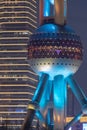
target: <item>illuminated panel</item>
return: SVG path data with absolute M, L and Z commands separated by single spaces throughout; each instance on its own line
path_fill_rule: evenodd
M 84 116 L 80 118 L 80 122 L 83 123 L 83 122 L 87 122 L 87 116 Z M 73 118 L 74 117 L 67 117 L 66 120 L 67 123 L 71 121 Z
M 83 130 L 87 130 L 87 123 L 83 123 Z
M 74 117 L 67 117 L 66 120 L 67 123 L 71 121 L 73 118 Z
M 51 58 L 61 58 L 59 57 L 64 58 L 67 57 L 65 58 L 78 59 L 82 59 L 81 54 L 80 56 L 81 52 L 81 49 L 77 47 L 72 47 L 74 48 L 70 47 L 66 46 L 68 45 L 64 46 L 62 44 L 58 46 L 45 46 L 47 45 L 43 46 L 30 46 L 29 49 L 30 50 L 29 53 L 29 58 L 32 58 L 30 59 L 35 58 L 46 58 L 44 57 Z M 56 45 L 57 43 L 56 42 L 58 41 L 55 41 Z
M 87 122 L 87 116 L 83 116 L 85 117 L 81 117 L 80 122 Z
M 13 0 L 3 0 L 5 1 L 0 0 L 0 117 L 2 121 L 2 125 L 6 120 L 8 128 L 9 129 L 15 129 L 14 127 L 20 128 L 25 116 L 26 112 L 26 107 L 28 103 L 31 99 L 33 95 L 36 88 L 37 87 L 35 87 L 38 81 L 38 78 L 36 74 L 31 70 L 30 66 L 27 62 L 27 44 L 29 41 L 29 37 L 37 27 L 37 16 L 38 18 L 37 11 L 37 4 L 36 0 L 17 0 L 11 1 Z

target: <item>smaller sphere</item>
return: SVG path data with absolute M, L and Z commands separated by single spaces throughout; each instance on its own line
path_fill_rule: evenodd
M 54 24 L 45 24 L 41 26 L 40 26 L 31 37 L 30 40 L 28 47 L 28 57 L 29 63 L 34 71 L 40 75 L 43 71 L 44 72 L 50 75 L 51 79 L 52 78 L 56 75 L 61 75 L 61 74 L 65 76 L 65 77 L 70 75 L 68 74 L 74 74 L 78 69 L 81 64 L 82 60 L 82 55 L 83 57 L 82 50 L 82 45 L 80 39 L 80 37 L 68 26 L 67 25 L 61 26 Z

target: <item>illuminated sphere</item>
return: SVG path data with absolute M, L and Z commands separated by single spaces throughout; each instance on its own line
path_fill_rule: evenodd
M 61 74 L 65 76 L 65 77 L 71 74 L 74 74 L 78 69 L 81 64 L 82 60 L 82 46 L 80 38 L 75 32 L 72 28 L 66 25 L 62 26 L 59 26 L 55 24 L 44 24 L 37 29 L 33 35 L 31 35 L 30 41 L 28 47 L 28 57 L 29 63 L 34 71 L 38 74 L 40 75 L 43 71 L 44 72 L 50 75 L 51 79 L 52 78 L 56 75 L 61 75 Z

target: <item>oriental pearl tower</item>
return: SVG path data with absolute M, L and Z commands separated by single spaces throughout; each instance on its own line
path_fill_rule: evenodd
M 44 130 L 68 130 L 68 128 L 75 124 L 84 114 L 87 114 L 87 100 L 85 95 L 82 90 L 73 78 L 73 74 L 78 70 L 82 62 L 83 55 L 83 51 L 82 44 L 80 38 L 71 27 L 67 25 L 67 19 L 66 21 L 67 11 L 67 0 L 39 0 L 39 26 L 37 30 L 36 29 L 32 36 L 31 34 L 30 40 L 28 46 L 28 59 L 29 63 L 34 71 L 40 76 L 40 79 L 38 84 L 34 95 L 31 102 L 29 102 L 28 109 L 23 126 L 22 125 L 22 130 L 30 130 L 35 115 L 36 115 L 40 123 L 41 128 L 45 127 L 44 128 Z M 77 99 L 81 106 L 81 112 L 76 115 L 67 125 L 66 122 L 66 116 L 67 96 L 67 87 L 70 87 L 73 93 Z

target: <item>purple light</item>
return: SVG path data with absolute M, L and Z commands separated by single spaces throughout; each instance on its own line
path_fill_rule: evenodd
M 57 52 L 58 56 L 59 54 L 61 51 L 62 50 L 54 50 Z

